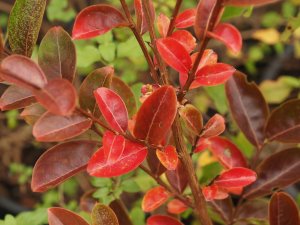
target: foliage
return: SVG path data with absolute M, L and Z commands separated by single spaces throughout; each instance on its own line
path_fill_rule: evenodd
M 45 1 L 17 0 L 10 15 L 8 25 L 8 37 L 11 53 L 0 41 L 0 79 L 10 85 L 0 98 L 0 110 L 23 109 L 21 115 L 32 127 L 32 132 L 37 142 L 56 143 L 37 160 L 32 172 L 31 188 L 33 192 L 59 193 L 50 189 L 63 187 L 62 183 L 85 170 L 92 179 L 91 183 L 94 188 L 84 193 L 80 203 L 81 208 L 89 214 L 90 220 L 73 211 L 72 201 L 64 207 L 48 207 L 48 221 L 50 225 L 72 224 L 89 225 L 113 224 L 181 225 L 182 218 L 191 216 L 192 210 L 202 225 L 212 225 L 214 221 L 223 224 L 248 224 L 268 223 L 272 225 L 299 224 L 298 208 L 290 196 L 279 191 L 299 181 L 300 151 L 296 144 L 300 142 L 300 100 L 296 98 L 282 103 L 294 89 L 299 89 L 299 80 L 286 76 L 272 82 L 265 82 L 258 86 L 253 82 L 248 82 L 248 77 L 228 63 L 220 62 L 217 52 L 207 47 L 210 40 L 225 46 L 233 57 L 239 57 L 243 45 L 242 34 L 236 27 L 227 21 L 231 16 L 250 15 L 253 7 L 276 2 L 277 0 L 203 0 L 181 11 L 182 1 L 177 0 L 170 19 L 164 12 L 156 17 L 157 7 L 151 0 L 133 0 L 136 17 L 132 17 L 129 6 L 124 0 L 120 0 L 123 11 L 111 5 L 101 4 L 89 6 L 77 14 L 71 36 L 61 27 L 52 27 L 42 39 L 37 54 L 37 62 L 30 58 L 35 46 L 45 8 Z M 273 27 L 283 22 L 274 12 L 264 15 L 263 24 L 268 30 L 257 31 L 252 37 L 266 44 L 276 44 L 281 37 Z M 67 2 L 51 1 L 47 11 L 49 20 L 70 21 L 74 15 L 72 9 L 67 10 Z M 38 225 L 46 221 L 37 210 L 15 216 L 8 215 L 0 224 L 6 225 L 28 223 L 28 219 L 39 218 L 30 224 Z M 293 36 L 299 26 L 295 13 L 288 3 L 283 3 L 282 13 L 288 20 L 288 30 L 283 33 L 281 38 L 286 41 Z M 189 94 L 199 92 L 207 94 L 220 114 L 216 113 L 209 118 Z M 123 69 L 136 77 L 125 75 L 124 80 L 130 83 L 137 79 L 137 71 L 147 71 L 149 82 L 131 87 L 115 75 Z M 256 46 L 249 51 L 248 69 L 264 57 L 262 49 Z M 121 200 L 127 194 L 145 192 L 142 199 L 125 207 Z M 89 74 L 81 81 L 75 76 L 77 68 L 87 70 Z M 260 208 L 268 209 L 267 196 L 271 194 L 269 213 L 258 214 Z M 161 207 L 177 217 L 155 214 Z M 44 203 L 47 207 L 59 201 L 50 196 Z M 20 182 L 25 183 L 32 170 L 20 175 Z M 270 151 L 271 146 L 280 142 L 284 147 L 276 151 Z M 10 111 L 8 119 L 15 119 L 17 111 Z M 280 87 L 280 92 L 274 97 L 272 93 L 274 87 Z M 22 174 L 20 168 L 11 166 L 12 171 Z M 268 103 L 281 103 L 274 110 Z M 142 211 L 154 214 L 146 219 Z M 94 69 L 99 61 L 106 66 Z M 129 62 L 144 62 L 135 67 Z M 52 10 L 57 10 L 61 13 L 53 16 Z M 232 198 L 237 198 L 239 203 L 233 204 Z M 32 6 L 36 9 L 31 16 Z

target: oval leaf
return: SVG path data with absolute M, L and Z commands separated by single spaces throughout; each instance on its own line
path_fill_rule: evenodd
M 195 23 L 196 13 L 196 9 L 188 9 L 178 15 L 175 21 L 175 27 L 178 28 L 186 28 L 194 25 Z
M 248 6 L 259 5 L 257 6 L 261 5 L 273 3 L 280 1 L 282 0 L 226 0 L 223 2 L 227 5 L 236 6 Z
M 170 195 L 163 187 L 159 186 L 160 187 L 156 187 L 148 191 L 145 195 L 142 202 L 142 207 L 143 211 L 147 212 L 151 212 L 156 209 L 162 205 L 167 201 L 170 196 Z
M 77 16 L 75 22 L 73 29 L 72 36 L 75 39 L 85 39 L 92 38 L 105 33 L 114 28 L 127 26 L 129 25 L 127 21 L 120 11 L 113 7 L 106 5 L 101 4 L 97 5 L 90 6 L 81 11 Z
M 48 219 L 49 225 L 89 225 L 83 218 L 76 214 L 68 210 L 62 208 L 54 207 L 53 207 L 48 209 Z
M 92 124 L 91 120 L 77 113 L 73 113 L 72 115 L 68 116 L 64 116 L 56 115 L 46 112 L 35 124 L 33 128 L 33 135 L 38 141 L 43 142 L 57 142 L 66 140 L 77 136 L 83 133 L 90 128 Z
M 132 142 L 121 137 L 117 136 L 106 135 L 105 137 L 111 140 L 105 140 L 104 143 L 105 145 L 96 152 L 92 157 L 88 164 L 87 170 L 90 175 L 98 177 L 113 177 L 122 175 L 127 173 L 135 169 L 143 162 L 147 155 L 147 148 L 137 143 Z M 107 143 L 111 143 L 109 147 Z
M 185 48 L 189 53 L 193 51 L 195 49 L 196 45 L 196 40 L 193 35 L 189 32 L 185 30 L 177 30 L 179 31 L 175 31 L 170 37 L 175 39 L 176 40 L 185 47 Z
M 201 133 L 203 126 L 203 120 L 201 112 L 195 107 L 193 105 L 189 104 L 188 104 L 180 108 L 179 109 L 179 113 L 181 117 L 184 121 L 186 126 L 189 130 L 191 132 L 195 135 L 199 135 Z
M 73 141 L 61 144 L 60 144 L 53 147 L 46 151 L 38 160 L 35 165 L 33 169 L 33 173 L 32 177 L 31 186 L 32 191 L 37 192 L 43 192 L 58 185 L 69 178 L 81 171 L 85 169 L 89 160 L 94 152 L 97 146 L 97 142 L 87 141 Z M 47 176 L 44 174 L 47 173 Z
M 160 37 L 165 37 L 167 36 L 170 23 L 170 19 L 165 15 L 164 14 L 160 14 L 157 19 L 157 25 L 159 33 L 162 36 Z
M 0 77 L 8 82 L 15 84 L 22 87 L 33 89 L 40 89 L 44 87 L 47 83 L 47 80 L 42 70 L 41 69 L 35 62 L 28 58 L 24 56 L 18 55 L 11 55 L 3 60 L 0 67 Z
M 300 139 L 300 99 L 296 99 L 285 103 L 278 108 L 274 110 L 268 120 L 266 128 L 266 134 L 269 140 L 272 141 L 276 140 L 277 141 L 291 143 L 299 143 Z
M 113 210 L 109 207 L 105 205 L 101 204 L 96 204 L 93 209 L 92 212 L 91 216 L 92 220 L 92 225 L 119 225 L 119 223 L 116 215 Z
M 269 207 L 269 219 L 270 225 L 298 225 L 300 224 L 299 213 L 298 208 L 294 200 L 288 195 L 282 192 L 280 192 L 274 194 L 271 199 Z
M 231 112 L 234 119 L 238 125 L 241 130 L 252 144 L 260 148 L 264 142 L 265 137 L 264 130 L 265 125 L 269 114 L 269 110 L 266 102 L 262 94 L 254 83 L 248 83 L 246 76 L 240 72 L 236 72 L 232 78 L 225 84 L 226 95 L 228 100 Z
M 167 206 L 167 209 L 169 213 L 174 214 L 180 214 L 187 210 L 188 208 L 183 202 L 177 199 L 173 199 L 175 200 L 170 201 Z
M 61 115 L 69 115 L 74 111 L 76 104 L 77 100 L 77 96 L 76 91 L 74 87 L 68 80 L 64 79 L 54 79 L 49 81 L 49 82 L 43 89 L 34 91 L 35 96 L 39 103 L 43 106 L 50 112 L 54 114 Z
M 229 195 L 225 190 L 218 187 L 217 185 L 213 184 L 212 185 L 205 187 L 202 190 L 203 196 L 204 196 L 206 201 L 221 200 L 226 199 Z
M 162 164 L 158 158 L 157 159 L 156 151 L 152 150 L 150 150 L 149 152 L 148 150 L 147 161 L 148 165 L 152 173 L 158 176 L 162 175 L 167 170 Z
M 230 50 L 234 53 L 237 54 L 241 51 L 242 47 L 242 37 L 240 32 L 237 28 L 230 24 L 226 23 L 220 23 L 214 28 L 213 32 L 209 32 L 209 35 L 217 40 L 218 40 L 224 43 L 227 47 Z
M 25 107 L 32 104 L 32 103 L 36 102 L 36 101 L 31 91 L 27 89 L 18 87 L 13 85 L 7 88 L 3 94 L 0 99 L 0 109 L 3 110 L 8 110 L 24 108 Z
M 103 87 L 97 89 L 94 93 L 97 103 L 102 114 L 110 126 L 114 129 L 119 132 L 124 132 L 127 130 L 128 126 L 128 114 L 126 106 L 121 97 L 114 92 L 107 88 Z
M 235 167 L 237 168 L 233 168 L 222 173 L 214 182 L 218 187 L 225 188 L 235 188 L 244 187 L 252 183 L 256 180 L 257 176 L 255 172 L 249 169 L 240 167 Z
M 73 82 L 75 74 L 76 66 L 76 55 L 75 46 L 72 41 L 69 35 L 63 28 L 59 27 L 54 27 L 48 31 L 41 42 L 38 53 L 38 63 L 45 73 L 48 79 L 49 80 L 57 78 L 63 78 Z
M 225 120 L 221 115 L 217 114 L 216 114 L 211 118 L 210 118 L 208 122 L 207 122 L 201 135 L 203 138 L 207 138 L 217 136 L 224 132 L 226 127 L 225 126 Z
M 163 86 L 155 91 L 145 100 L 137 114 L 136 120 L 136 124 L 134 130 L 134 135 L 138 138 L 146 141 L 152 144 L 160 144 L 161 142 L 166 136 L 175 118 L 177 109 L 177 99 L 175 91 L 172 86 Z
M 161 56 L 167 64 L 177 71 L 181 73 L 188 73 L 192 66 L 192 61 L 190 56 L 188 52 L 182 44 L 181 44 L 176 40 L 172 38 L 161 38 L 163 39 L 158 39 L 156 43 L 158 50 Z
M 167 170 L 166 172 L 166 176 L 168 181 L 172 187 L 176 189 L 179 193 L 182 193 L 184 191 L 188 184 L 188 179 L 185 172 L 185 169 L 180 161 L 179 160 L 176 170 Z
M 137 28 L 140 34 L 142 35 L 148 31 L 148 26 L 145 13 L 144 14 L 143 1 L 141 0 L 134 0 L 135 14 L 136 12 L 137 22 Z M 150 10 L 151 18 L 155 19 L 155 11 L 152 0 L 149 0 L 150 8 Z
M 22 112 L 20 115 L 25 121 L 27 123 L 30 125 L 34 125 L 35 123 L 46 111 L 40 104 L 36 103 L 26 107 Z
M 24 55 L 30 57 L 32 53 L 36 43 L 41 25 L 45 9 L 46 4 L 47 0 L 16 0 L 12 10 L 9 17 L 8 30 L 9 35 L 8 36 L 9 43 L 13 53 Z
M 161 215 L 156 215 L 149 217 L 147 220 L 147 225 L 184 225 L 181 222 L 174 218 L 169 216 Z
M 158 149 L 156 150 L 156 154 L 160 162 L 169 170 L 175 170 L 178 164 L 178 155 L 175 147 L 170 145 L 168 146 L 166 146 L 163 151 L 162 151 Z
M 294 148 L 292 149 L 288 149 L 277 153 L 272 155 L 260 164 L 257 169 L 258 177 L 255 183 L 246 188 L 244 196 L 250 199 L 269 194 L 276 188 L 281 189 L 287 186 L 297 182 L 300 180 L 300 174 L 296 172 L 300 170 L 300 148 Z

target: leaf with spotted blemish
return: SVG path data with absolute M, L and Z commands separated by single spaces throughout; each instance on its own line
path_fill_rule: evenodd
M 53 207 L 48 209 L 48 219 L 49 225 L 89 225 L 82 217 L 68 210 L 61 208 L 57 207 Z
M 114 212 L 111 208 L 105 205 L 101 204 L 96 204 L 93 209 L 92 212 L 91 216 L 92 218 L 92 225 L 119 225 L 119 223 L 117 217 Z

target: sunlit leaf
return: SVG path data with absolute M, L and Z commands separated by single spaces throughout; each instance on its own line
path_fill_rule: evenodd
M 31 187 L 34 192 L 43 192 L 58 185 L 69 178 L 81 171 L 85 169 L 89 160 L 94 152 L 97 146 L 98 142 L 86 141 L 71 141 L 69 142 L 63 143 L 55 146 L 46 151 L 38 160 L 34 166 L 31 184 Z M 47 176 L 44 174 L 47 173 Z
M 160 187 L 156 187 L 148 191 L 145 195 L 142 202 L 142 207 L 143 211 L 148 212 L 150 212 L 156 209 L 166 202 L 170 196 L 170 192 L 169 194 L 163 187 L 159 186 Z
M 97 103 L 102 114 L 110 126 L 114 129 L 119 132 L 124 132 L 127 130 L 128 126 L 128 114 L 126 106 L 121 97 L 114 92 L 107 88 L 103 87 L 97 89 L 94 93 Z
M 101 204 L 96 204 L 93 209 L 91 215 L 92 221 L 92 225 L 119 225 L 119 223 L 116 215 L 113 210 L 109 207 L 105 205 Z
M 175 170 L 178 164 L 178 155 L 175 147 L 170 145 L 168 146 L 167 146 L 162 150 L 157 149 L 156 152 L 156 154 L 160 162 L 169 170 Z
M 181 117 L 185 123 L 186 127 L 195 135 L 199 135 L 202 130 L 203 126 L 203 120 L 201 112 L 195 107 L 193 105 L 189 104 L 188 104 L 180 108 L 179 109 L 179 113 Z
M 217 185 L 213 184 L 212 185 L 205 187 L 202 190 L 203 196 L 205 197 L 206 201 L 220 200 L 225 199 L 229 196 L 227 192 L 223 189 L 219 188 Z
M 149 152 L 148 150 L 147 160 L 149 167 L 152 173 L 158 176 L 162 175 L 167 170 L 165 166 L 164 167 L 160 161 L 157 156 L 156 151 L 152 150 L 150 150 Z
M 90 6 L 84 9 L 77 15 L 73 29 L 72 36 L 75 39 L 83 39 L 92 38 L 105 33 L 116 27 L 123 27 L 129 25 L 127 21 L 120 11 L 115 8 L 108 5 L 99 4 L 97 5 Z
M 246 188 L 244 196 L 246 198 L 252 199 L 260 196 L 264 196 L 271 193 L 275 188 L 280 189 L 297 182 L 300 180 L 300 174 L 294 172 L 300 169 L 300 148 L 294 148 L 292 149 L 288 149 L 277 153 L 272 155 L 263 161 L 256 169 L 258 176 L 257 180 L 253 184 Z
M 176 40 L 172 38 L 160 38 L 162 39 L 158 39 L 156 43 L 157 45 L 158 50 L 161 56 L 167 64 L 177 71 L 181 73 L 188 73 L 192 66 L 192 61 L 190 56 L 188 52 L 182 44 Z
M 62 208 L 54 207 L 53 207 L 48 209 L 48 219 L 49 225 L 89 225 L 83 218 L 76 214 L 68 210 Z
M 166 37 L 168 32 L 168 30 L 170 23 L 170 19 L 165 15 L 161 13 L 158 17 L 157 20 L 157 25 L 159 33 L 161 36 L 162 37 Z
M 60 27 L 54 27 L 48 31 L 41 42 L 38 53 L 38 61 L 40 66 L 43 70 L 48 79 L 48 80 L 56 78 L 64 78 L 72 82 L 74 78 L 75 74 L 76 66 L 76 56 L 75 47 L 73 43 L 69 34 Z
M 196 10 L 194 9 L 188 9 L 178 15 L 175 22 L 175 27 L 178 28 L 186 28 L 194 25 L 195 23 L 196 14 Z
M 134 134 L 137 138 L 145 140 L 152 144 L 160 144 L 161 142 L 166 136 L 175 118 L 176 113 L 177 109 L 177 100 L 175 90 L 170 86 L 163 86 L 152 93 L 145 101 L 142 105 L 137 114 L 136 120 L 136 124 L 134 130 Z
M 193 51 L 195 49 L 196 45 L 196 40 L 193 35 L 189 32 L 185 30 L 177 30 L 179 31 L 175 31 L 170 37 L 175 39 L 176 40 L 185 47 L 185 48 L 189 53 Z
M 263 143 L 265 138 L 264 129 L 269 113 L 268 107 L 262 94 L 255 83 L 251 83 L 247 82 L 247 77 L 240 72 L 236 72 L 232 78 L 225 84 L 226 94 L 228 100 L 232 115 L 241 130 L 252 144 L 260 148 Z
M 41 142 L 57 142 L 66 140 L 75 137 L 89 129 L 92 123 L 91 120 L 78 113 L 74 113 L 70 116 L 64 116 L 56 115 L 46 112 L 35 124 L 33 128 L 33 134 L 36 139 Z
M 226 127 L 225 126 L 225 120 L 221 115 L 217 114 L 216 114 L 211 118 L 209 120 L 204 127 L 203 131 L 201 135 L 204 138 L 206 138 L 221 135 L 219 134 L 223 133 Z
M 150 217 L 147 220 L 147 225 L 184 225 L 181 222 L 174 218 L 169 216 L 161 215 L 154 215 Z
M 174 199 L 168 203 L 167 208 L 168 212 L 172 214 L 180 214 L 187 210 L 188 208 L 183 202 L 177 199 Z

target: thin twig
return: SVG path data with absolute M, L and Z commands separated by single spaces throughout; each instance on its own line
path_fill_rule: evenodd
M 175 28 L 175 24 L 176 20 L 178 14 L 183 1 L 181 0 L 177 0 L 176 3 L 171 19 L 167 34 L 167 36 L 170 36 L 173 32 Z

